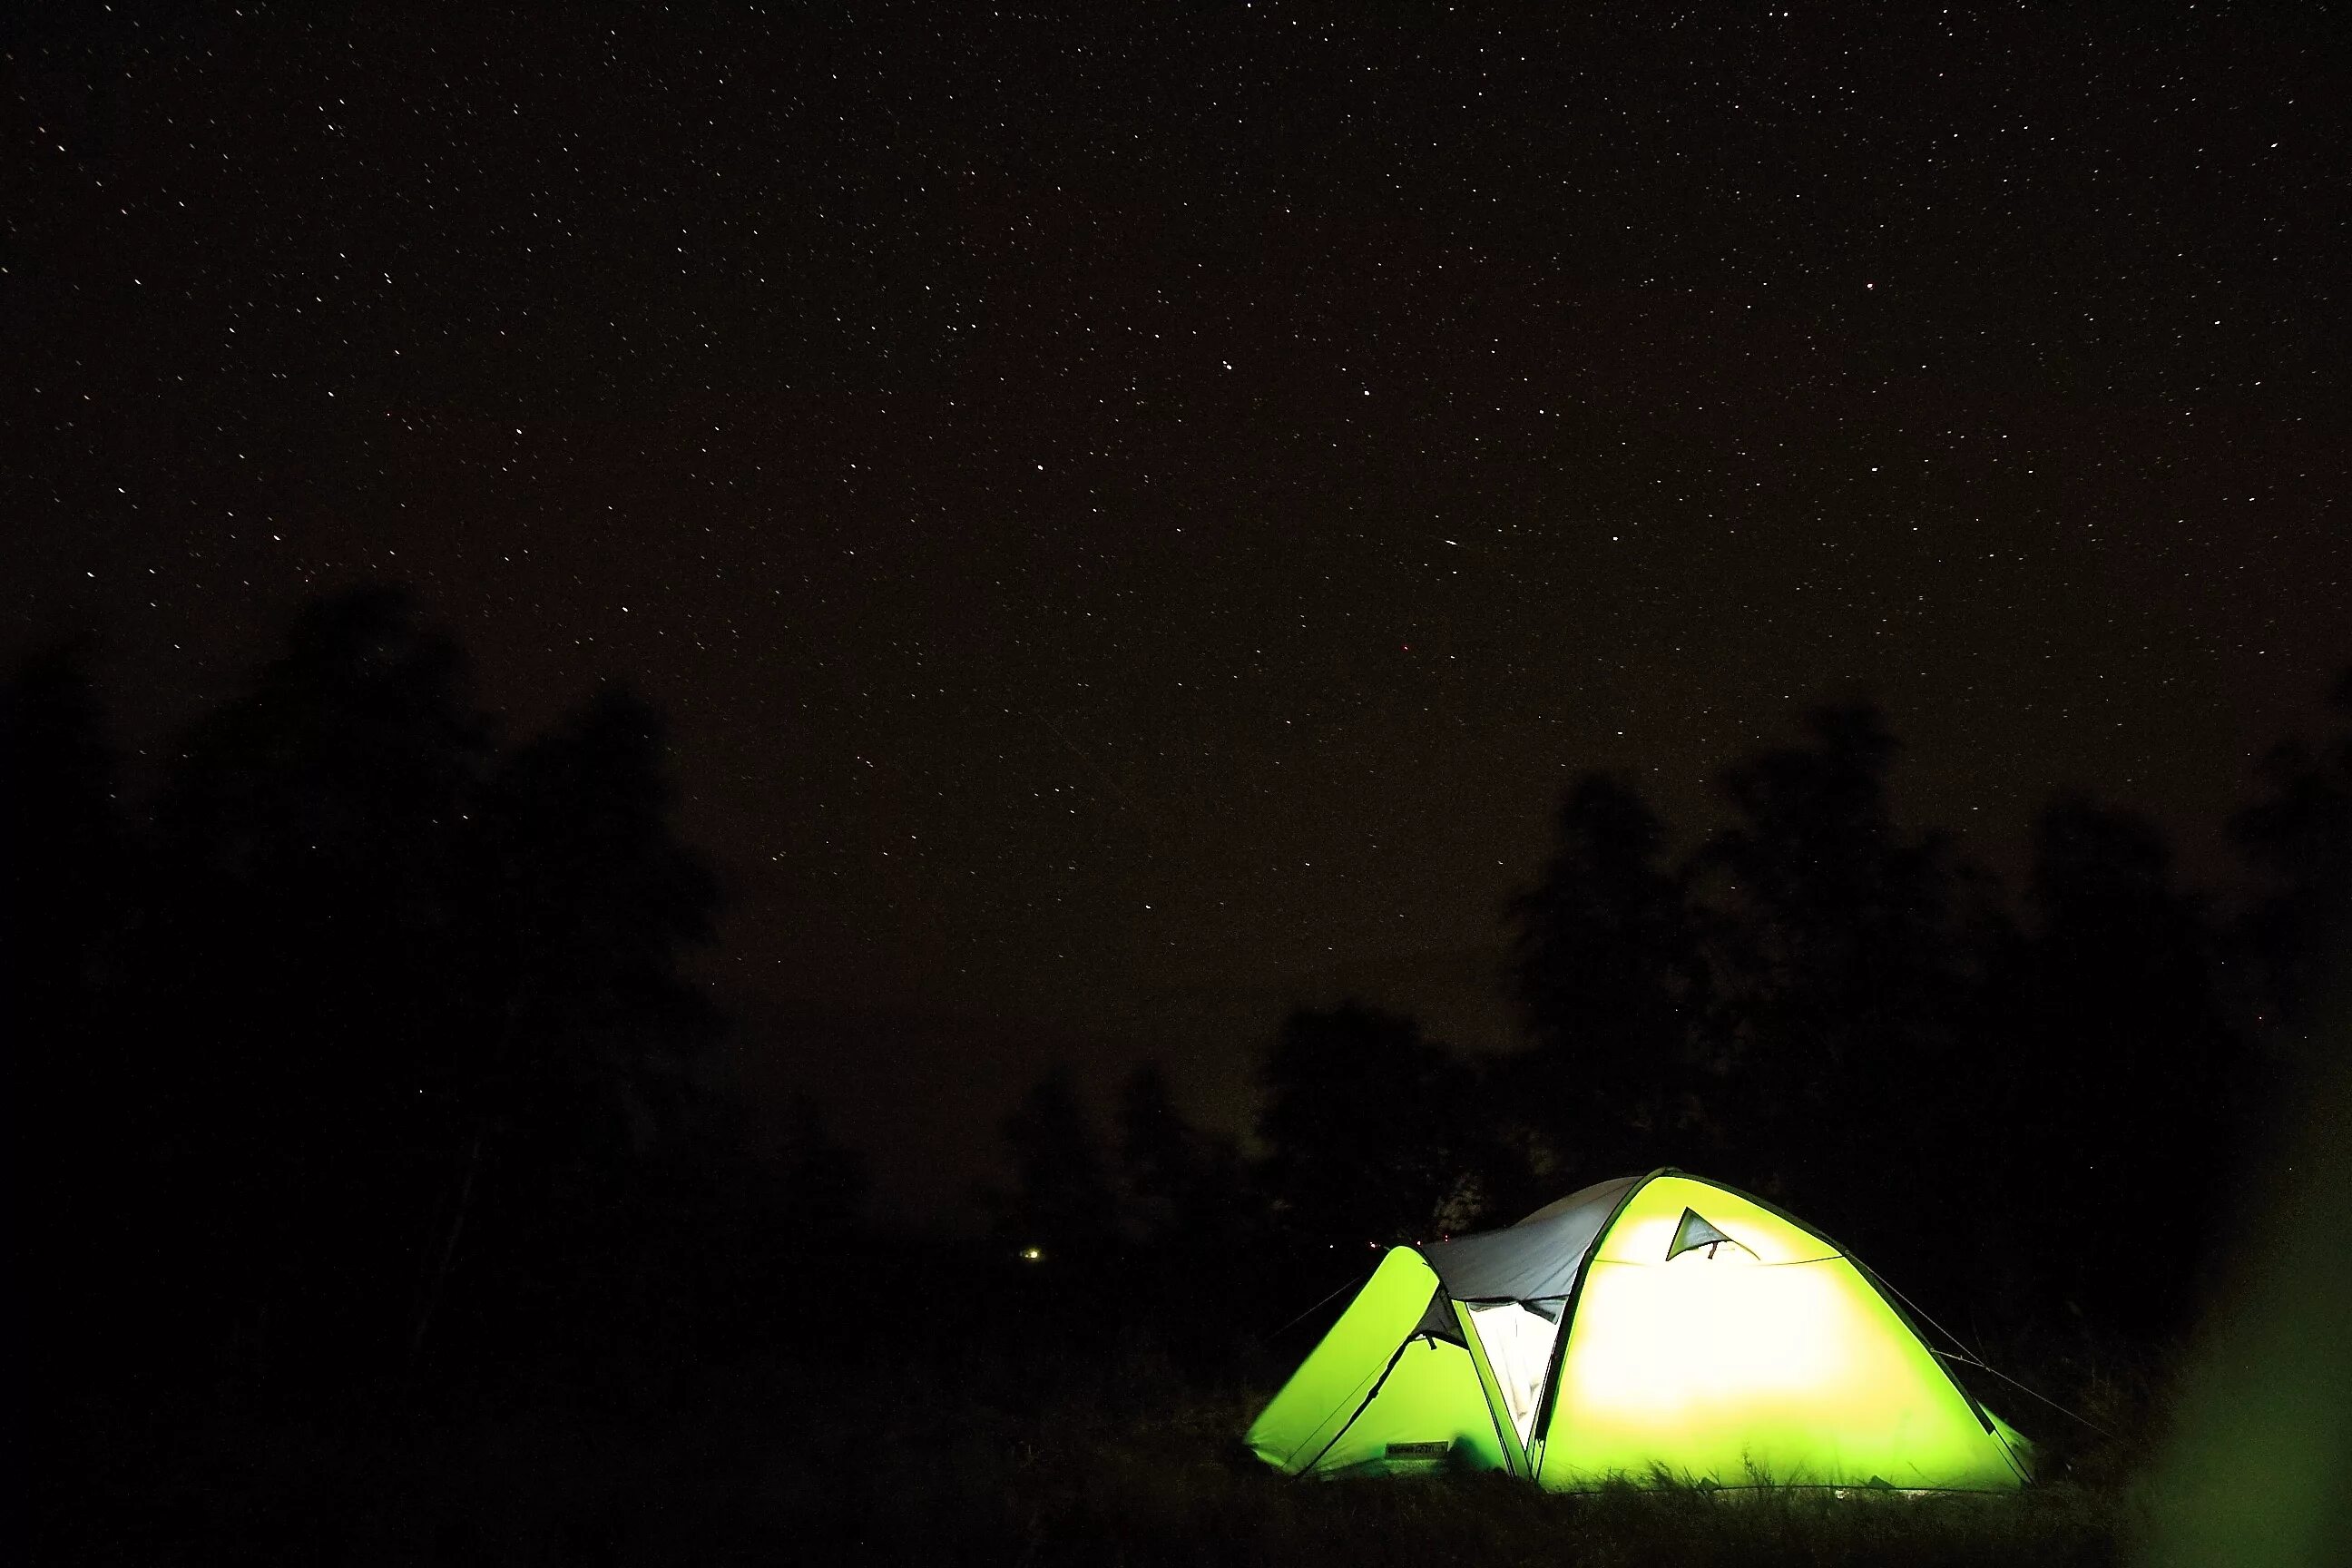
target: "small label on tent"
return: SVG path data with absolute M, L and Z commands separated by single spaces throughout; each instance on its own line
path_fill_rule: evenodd
M 1452 1440 L 1392 1442 L 1386 1446 L 1386 1455 L 1390 1458 L 1443 1458 L 1452 1449 Z

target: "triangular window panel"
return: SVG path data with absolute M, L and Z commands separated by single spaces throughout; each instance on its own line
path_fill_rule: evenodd
M 1670 1261 L 1685 1252 L 1706 1247 L 1708 1257 L 1715 1257 L 1715 1249 L 1727 1244 L 1754 1255 L 1752 1250 L 1720 1230 L 1693 1209 L 1685 1207 L 1665 1258 Z

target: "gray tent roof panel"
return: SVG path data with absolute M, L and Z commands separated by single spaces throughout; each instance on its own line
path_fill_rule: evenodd
M 1416 1247 L 1443 1281 L 1447 1294 L 1456 1300 L 1563 1299 L 1604 1226 L 1627 1194 L 1648 1177 L 1636 1175 L 1594 1184 L 1543 1207 L 1511 1226 Z

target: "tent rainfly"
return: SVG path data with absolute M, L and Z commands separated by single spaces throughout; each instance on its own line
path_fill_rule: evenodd
M 1443 1468 L 1507 1470 L 1554 1491 L 1590 1490 L 1613 1479 L 1728 1489 L 1763 1484 L 1982 1492 L 2017 1489 L 2029 1477 L 2030 1444 L 1964 1391 L 1870 1275 L 1828 1239 L 1759 1199 L 1669 1168 L 1591 1185 L 1504 1229 L 1389 1251 L 1349 1307 L 1249 1429 L 1247 1443 L 1262 1459 L 1292 1475 L 1394 1474 Z

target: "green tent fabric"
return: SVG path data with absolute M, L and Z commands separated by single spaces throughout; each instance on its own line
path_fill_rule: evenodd
M 1370 1475 L 1439 1469 L 1507 1470 L 1556 1491 L 1589 1490 L 1614 1479 L 1728 1487 L 1765 1484 L 1963 1491 L 2011 1490 L 2029 1478 L 2029 1446 L 1958 1385 L 1869 1274 L 1821 1235 L 1754 1198 L 1701 1178 L 1666 1170 L 1590 1186 L 1502 1231 L 1389 1251 L 1350 1305 L 1253 1425 L 1246 1439 L 1259 1458 L 1290 1474 Z

